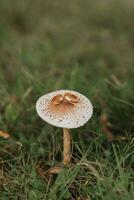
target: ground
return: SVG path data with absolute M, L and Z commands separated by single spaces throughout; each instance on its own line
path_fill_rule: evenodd
M 53 1 L 47 0 L 26 0 L 22 1 L 18 0 L 0 0 L 0 100 L 0 198 L 2 200 L 65 200 L 134 200 L 134 194 L 134 98 L 133 94 L 134 84 L 134 30 L 133 26 L 134 12 L 134 4 L 133 0 L 96 0 L 92 1 L 84 0 L 63 1 L 57 0 Z M 57 128 L 50 125 L 41 120 L 37 114 L 35 107 L 36 102 L 39 97 L 44 94 L 59 89 L 67 89 L 75 90 L 87 96 L 91 101 L 94 107 L 94 113 L 92 119 L 84 126 L 80 128 L 72 130 L 73 146 L 73 153 L 72 166 L 68 168 L 63 167 L 63 171 L 58 175 L 50 177 L 45 174 L 46 170 L 56 164 L 60 164 L 62 159 L 62 129 Z M 9 134 L 6 139 L 5 131 Z

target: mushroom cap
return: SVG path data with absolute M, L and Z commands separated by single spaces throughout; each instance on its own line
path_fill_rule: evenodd
M 39 98 L 36 104 L 36 109 L 38 114 L 42 119 L 48 123 L 57 127 L 67 128 L 69 129 L 73 128 L 77 128 L 84 125 L 91 117 L 93 113 L 93 107 L 89 99 L 83 95 L 75 91 L 69 90 L 59 90 L 44 95 Z

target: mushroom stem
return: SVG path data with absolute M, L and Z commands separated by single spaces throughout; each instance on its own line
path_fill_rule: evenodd
M 72 152 L 71 147 L 71 135 L 69 129 L 63 128 L 63 164 L 65 165 L 69 165 L 71 161 Z

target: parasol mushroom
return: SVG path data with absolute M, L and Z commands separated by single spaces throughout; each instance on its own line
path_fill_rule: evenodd
M 43 120 L 52 125 L 63 128 L 63 164 L 67 166 L 69 166 L 69 165 L 71 161 L 71 139 L 70 130 L 68 129 L 77 128 L 84 125 L 91 117 L 93 112 L 93 108 L 91 103 L 90 100 L 83 95 L 77 92 L 70 90 L 59 90 L 46 94 L 39 98 L 36 104 L 36 109 L 38 114 Z

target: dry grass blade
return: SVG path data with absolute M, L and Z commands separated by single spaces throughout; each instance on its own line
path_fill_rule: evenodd
M 122 84 L 118 78 L 116 78 L 118 77 L 114 75 L 110 75 L 112 76 L 110 77 L 112 82 L 118 86 L 121 86 Z
M 49 170 L 48 173 L 49 174 L 59 174 L 62 170 L 62 168 L 58 166 L 55 166 Z
M 90 172 L 90 174 L 91 174 L 98 179 L 98 180 L 103 181 L 103 178 L 99 173 L 95 167 L 96 166 L 94 166 L 89 162 L 91 161 L 85 161 L 78 163 L 78 165 L 82 165 L 86 167 Z
M 49 178 L 46 174 L 45 170 L 41 167 L 37 166 L 36 170 L 40 177 L 47 182 L 48 182 Z

